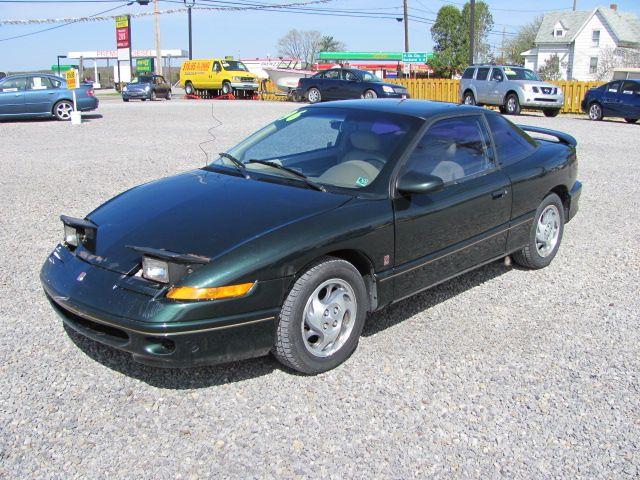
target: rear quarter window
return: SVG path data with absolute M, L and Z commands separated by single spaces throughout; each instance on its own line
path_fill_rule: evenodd
M 462 79 L 472 79 L 475 69 L 473 68 L 467 68 L 464 72 L 462 76 Z
M 486 116 L 492 132 L 499 163 L 504 167 L 511 165 L 523 159 L 537 148 L 537 142 L 530 137 L 519 128 L 498 114 L 490 114 Z
M 488 76 L 489 70 L 489 68 L 478 68 L 477 74 L 476 76 L 476 80 L 486 80 Z

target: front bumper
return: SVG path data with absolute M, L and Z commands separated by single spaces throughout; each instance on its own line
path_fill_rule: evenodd
M 254 91 L 259 89 L 259 85 L 258 83 L 236 82 L 232 82 L 231 85 L 233 89 L 238 90 L 247 90 Z
M 395 92 L 391 93 L 387 92 L 383 92 L 378 96 L 381 98 L 385 98 L 406 99 L 410 98 L 410 96 L 408 92 Z
M 274 343 L 275 321 L 282 298 L 285 279 L 259 282 L 251 295 L 242 299 L 210 302 L 174 302 L 135 283 L 144 281 L 94 266 L 78 258 L 65 247 L 60 244 L 43 265 L 40 276 L 47 298 L 67 326 L 84 336 L 106 345 L 132 354 L 135 361 L 156 366 L 169 367 L 187 367 L 228 362 L 265 355 L 270 351 Z
M 139 90 L 132 90 L 128 91 L 123 91 L 122 94 L 122 98 L 125 99 L 146 99 L 150 98 L 151 94 L 151 91 Z
M 525 108 L 556 109 L 561 109 L 564 105 L 564 95 L 548 95 L 537 93 L 526 92 L 523 100 L 520 105 Z

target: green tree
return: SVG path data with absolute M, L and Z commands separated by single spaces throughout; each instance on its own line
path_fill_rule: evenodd
M 560 60 L 558 55 L 554 54 L 545 61 L 543 66 L 539 68 L 538 73 L 543 80 L 552 81 L 560 80 L 562 77 L 560 69 Z
M 508 40 L 505 44 L 503 56 L 500 63 L 507 63 L 511 64 L 524 65 L 524 57 L 522 57 L 521 53 L 527 51 L 535 46 L 535 39 L 539 30 L 543 17 L 538 15 L 534 20 L 520 28 L 515 36 Z
M 345 44 L 337 40 L 332 36 L 325 35 L 320 39 L 319 46 L 319 51 L 332 52 L 343 51 L 345 48 Z
M 462 16 L 460 10 L 452 5 L 444 5 L 438 12 L 436 20 L 431 28 L 431 33 L 434 43 L 434 56 L 430 59 L 429 64 L 434 70 L 436 76 L 451 77 L 454 71 L 462 69 L 466 63 L 464 45 L 464 32 L 461 31 L 463 23 Z
M 482 62 L 490 61 L 491 48 L 488 42 L 488 36 L 494 26 L 493 18 L 488 5 L 483 0 L 475 3 L 475 13 L 474 32 L 475 42 L 474 57 L 475 61 Z M 468 59 L 470 44 L 470 5 L 467 1 L 462 10 L 462 21 L 463 19 L 462 29 L 464 33 L 464 48 Z

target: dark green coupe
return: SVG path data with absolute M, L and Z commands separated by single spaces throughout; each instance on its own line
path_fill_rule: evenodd
M 110 200 L 82 219 L 63 216 L 64 238 L 44 263 L 40 276 L 48 299 L 69 327 L 94 340 L 131 353 L 136 361 L 167 367 L 212 364 L 274 353 L 284 364 L 305 373 L 319 373 L 335 367 L 347 359 L 356 348 L 367 314 L 481 265 L 509 255 L 524 268 L 543 268 L 551 262 L 560 246 L 564 224 L 577 213 L 581 184 L 577 180 L 576 140 L 562 132 L 513 125 L 497 113 L 475 107 L 410 100 L 357 100 L 306 106 L 266 126 L 204 168 L 139 186 Z

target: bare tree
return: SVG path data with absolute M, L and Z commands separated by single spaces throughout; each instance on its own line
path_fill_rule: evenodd
M 625 48 L 619 47 L 615 48 L 609 47 L 602 50 L 599 56 L 596 76 L 597 80 L 606 81 L 612 78 L 614 68 L 625 68 L 640 67 L 640 49 Z
M 296 29 L 292 29 L 283 37 L 278 40 L 277 45 L 280 56 L 281 55 L 300 60 L 309 64 L 313 64 L 320 49 L 322 38 L 322 34 L 318 31 L 300 31 Z

